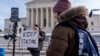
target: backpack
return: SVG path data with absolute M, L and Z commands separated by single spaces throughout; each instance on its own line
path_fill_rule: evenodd
M 77 26 L 70 22 L 66 21 L 60 23 L 56 26 L 60 26 L 58 25 L 65 27 L 69 27 L 75 30 L 76 34 L 76 35 L 78 38 L 78 56 L 100 56 L 99 53 L 98 48 L 95 41 L 91 35 L 88 31 L 82 28 Z M 66 52 L 65 51 L 65 53 L 66 53 Z

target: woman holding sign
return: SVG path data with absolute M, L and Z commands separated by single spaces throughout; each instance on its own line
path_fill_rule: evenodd
M 42 31 L 38 25 L 34 25 L 34 30 L 39 30 L 39 38 L 38 36 L 39 40 L 39 47 L 37 48 L 28 48 L 28 49 L 30 52 L 32 56 L 39 56 L 40 54 L 41 49 L 42 50 L 43 45 L 43 41 L 45 37 L 45 32 Z

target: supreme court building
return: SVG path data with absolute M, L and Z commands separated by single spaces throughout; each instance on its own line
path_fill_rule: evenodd
M 35 25 L 33 24 L 38 24 L 42 29 L 43 30 L 47 32 L 51 32 L 54 27 L 56 24 L 56 22 L 53 16 L 53 8 L 57 1 L 58 0 L 34 0 L 32 1 L 31 1 L 27 3 L 26 2 L 27 10 L 27 26 L 31 28 Z
M 26 2 L 27 9 L 26 7 L 27 11 L 27 16 L 22 18 L 19 19 L 21 19 L 19 23 L 18 24 L 18 28 L 17 29 L 18 33 L 19 33 L 25 29 L 29 28 L 33 28 L 34 24 L 38 24 L 41 28 L 41 29 L 47 33 L 51 33 L 53 29 L 57 23 L 53 16 L 54 16 L 53 13 L 53 8 L 55 4 L 56 4 L 58 0 L 34 0 L 32 1 L 31 1 L 27 3 Z M 91 32 L 100 32 L 100 15 L 98 14 L 92 14 L 94 15 L 90 18 L 88 18 L 88 26 L 87 30 Z M 12 21 L 11 23 L 9 19 L 5 19 L 5 21 L 4 32 L 9 33 L 7 32 L 12 33 L 13 25 Z
M 41 28 L 41 29 L 47 33 L 51 33 L 53 29 L 57 22 L 56 21 L 53 16 L 54 16 L 53 13 L 53 8 L 55 4 L 56 4 L 58 0 L 33 0 L 31 1 L 27 3 L 26 2 L 27 11 L 27 15 L 26 19 L 27 17 L 26 21 L 27 25 L 29 28 L 33 28 L 34 24 L 38 24 Z M 95 14 L 90 18 L 88 18 L 88 26 L 87 30 L 92 31 L 99 31 L 100 33 L 100 15 L 96 14 Z

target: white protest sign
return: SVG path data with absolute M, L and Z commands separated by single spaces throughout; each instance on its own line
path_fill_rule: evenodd
M 27 31 L 23 31 L 21 34 L 20 45 L 21 47 L 25 47 L 38 48 L 38 41 L 39 31 L 35 30 L 25 30 Z

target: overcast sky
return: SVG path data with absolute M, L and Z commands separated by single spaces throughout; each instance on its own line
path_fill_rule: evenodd
M 26 17 L 26 7 L 25 3 L 29 2 L 30 1 L 32 0 L 0 0 L 0 29 L 4 29 L 4 19 L 6 19 L 10 18 L 11 14 L 10 16 L 11 11 L 11 7 L 18 7 L 19 9 L 19 17 Z M 95 8 L 96 9 L 100 9 L 100 0 L 70 0 L 72 4 L 72 6 L 76 7 L 77 6 L 82 5 L 86 6 L 89 10 L 90 12 L 90 10 Z M 100 11 L 96 12 L 94 13 L 100 14 Z

